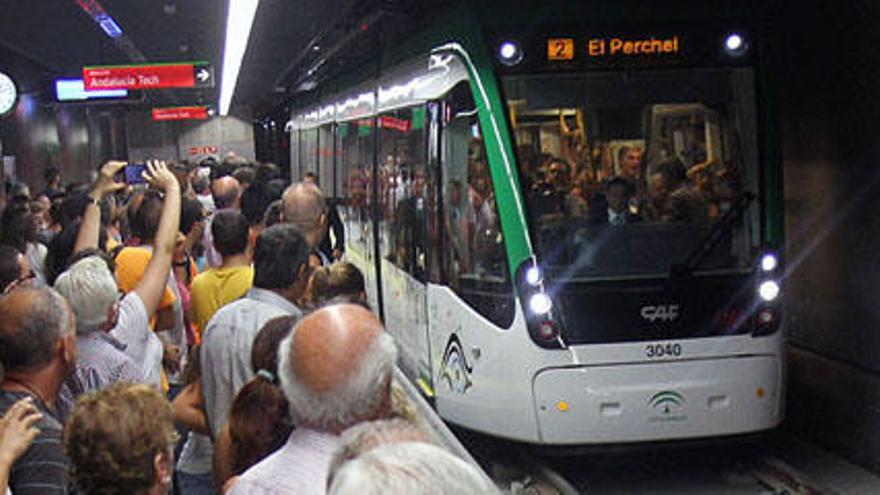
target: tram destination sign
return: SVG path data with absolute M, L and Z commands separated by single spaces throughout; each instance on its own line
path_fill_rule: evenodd
M 187 106 L 183 107 L 156 108 L 152 109 L 152 121 L 189 120 L 204 120 L 208 118 L 209 114 L 207 107 L 203 106 Z
M 214 87 L 214 71 L 212 65 L 207 62 L 183 62 L 177 63 L 123 65 L 107 66 L 88 66 L 83 68 L 83 78 L 86 90 L 129 89 L 153 89 Z
M 577 38 L 550 37 L 546 38 L 547 54 L 546 60 L 550 63 L 567 63 L 578 62 L 591 65 L 597 64 L 601 65 L 651 60 L 657 62 L 679 59 L 684 52 L 684 41 L 680 35 L 676 34 L 669 35 L 614 35 L 604 36 L 600 35 L 584 36 Z
M 600 30 L 588 31 L 577 25 L 562 25 L 537 32 L 512 33 L 507 30 L 487 33 L 491 44 L 499 48 L 509 41 L 513 41 L 521 47 L 520 61 L 513 63 L 505 63 L 499 51 L 496 69 L 503 74 L 546 72 L 574 72 L 585 70 L 614 68 L 631 69 L 714 66 L 741 66 L 752 65 L 756 59 L 756 40 L 748 31 L 733 31 L 714 28 L 685 30 L 665 28 L 617 31 Z

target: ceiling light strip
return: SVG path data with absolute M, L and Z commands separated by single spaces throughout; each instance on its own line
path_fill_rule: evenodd
M 243 57 L 247 46 L 250 33 L 258 6 L 260 0 L 229 0 L 227 16 L 220 95 L 219 109 L 221 115 L 227 115 L 230 107 Z

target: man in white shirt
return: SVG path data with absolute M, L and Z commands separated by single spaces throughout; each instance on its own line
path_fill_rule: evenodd
M 377 317 L 366 309 L 353 305 L 336 305 L 323 308 L 304 318 L 281 344 L 279 352 L 279 375 L 283 391 L 290 405 L 291 416 L 296 427 L 283 447 L 247 470 L 233 486 L 232 495 L 324 494 L 331 456 L 339 443 L 339 433 L 360 422 L 386 417 L 391 408 L 390 388 L 397 351 L 392 339 L 383 329 Z
M 253 286 L 244 297 L 221 308 L 209 321 L 203 333 L 203 339 L 200 353 L 204 398 L 209 425 L 215 438 L 226 421 L 234 397 L 254 373 L 251 367 L 251 349 L 256 335 L 266 322 L 278 316 L 289 315 L 302 316 L 297 302 L 304 296 L 311 272 L 308 263 L 310 248 L 299 228 L 289 224 L 277 224 L 263 231 L 257 239 L 254 249 L 254 269 Z
M 180 184 L 162 161 L 149 161 L 145 175 L 150 184 L 164 193 L 158 226 L 155 234 L 153 254 L 135 288 L 119 301 L 116 290 L 99 290 L 103 278 L 98 274 L 75 281 L 62 274 L 63 291 L 77 314 L 89 314 L 86 322 L 98 328 L 119 344 L 125 354 L 142 368 L 142 382 L 161 387 L 161 379 L 163 347 L 157 335 L 150 327 L 150 318 L 155 314 L 164 291 L 170 269 L 179 223 L 181 207 Z M 101 224 L 100 201 L 107 195 L 126 185 L 115 181 L 114 177 L 127 163 L 119 161 L 110 161 L 103 166 L 89 196 L 90 202 L 85 211 L 74 249 L 74 258 L 97 253 Z M 111 277 L 108 266 L 98 263 L 95 269 L 105 269 L 104 278 Z

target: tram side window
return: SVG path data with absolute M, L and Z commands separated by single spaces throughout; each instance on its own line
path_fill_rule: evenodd
M 302 179 L 306 173 L 310 172 L 315 173 L 317 169 L 318 147 L 318 128 L 306 129 L 301 132 L 301 141 L 302 149 L 300 165 L 300 179 Z
M 445 232 L 444 241 L 444 271 L 446 282 L 463 300 L 486 318 L 501 328 L 509 328 L 514 316 L 514 302 L 504 241 L 498 214 L 494 187 L 488 164 L 486 151 L 475 107 L 467 83 L 460 83 L 446 99 L 446 125 L 443 136 L 443 187 Z
M 290 176 L 294 181 L 299 176 L 300 156 L 301 151 L 300 146 L 300 132 L 297 128 L 291 131 L 290 140 Z
M 343 199 L 339 211 L 345 228 L 347 247 L 354 247 L 360 251 L 362 255 L 367 254 L 369 249 L 369 240 L 372 235 L 370 217 L 371 166 L 372 154 L 372 119 L 340 123 L 337 130 L 339 144 L 338 175 L 343 177 L 341 195 Z
M 419 280 L 426 280 L 429 270 L 428 247 L 432 236 L 428 230 L 429 214 L 436 204 L 427 169 L 425 111 L 424 105 L 386 112 L 378 117 L 380 132 L 380 198 L 381 210 L 379 226 L 381 234 L 381 255 Z
M 333 178 L 334 152 L 334 141 L 333 130 L 334 124 L 325 124 L 319 128 L 318 149 L 318 155 L 317 159 L 318 167 L 317 171 L 318 177 L 318 182 L 323 192 L 328 198 L 332 198 L 336 196 L 335 185 Z

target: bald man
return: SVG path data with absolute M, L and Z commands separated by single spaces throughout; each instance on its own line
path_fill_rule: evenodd
M 232 495 L 293 493 L 302 494 L 324 494 L 330 461 L 342 431 L 361 422 L 387 417 L 390 411 L 390 388 L 397 352 L 392 339 L 374 314 L 358 305 L 336 305 L 320 309 L 301 320 L 280 346 L 278 370 L 282 388 L 290 406 L 291 416 L 296 427 L 283 447 L 246 471 L 234 486 Z
M 0 416 L 22 398 L 29 398 L 43 416 L 35 426 L 41 431 L 35 441 L 12 466 L 9 486 L 15 494 L 65 494 L 69 492 L 68 463 L 62 444 L 62 425 L 64 418 L 59 414 L 56 403 L 64 381 L 76 367 L 76 345 L 75 318 L 63 297 L 50 288 L 23 287 L 14 290 L 0 300 L 0 362 L 5 370 L 5 375 L 0 385 Z
M 211 185 L 211 192 L 215 208 L 215 212 L 228 209 L 236 211 L 240 211 L 240 201 L 242 189 L 239 181 L 230 175 L 223 175 L 212 180 Z M 216 249 L 213 242 L 212 227 L 213 214 L 206 219 L 203 235 L 203 246 L 205 247 L 207 264 L 213 268 L 219 267 L 222 263 L 222 256 Z
M 314 182 L 307 181 L 292 184 L 285 191 L 282 198 L 282 220 L 287 223 L 291 223 L 299 227 L 303 232 L 312 250 L 312 260 L 313 266 L 322 266 L 330 264 L 330 260 L 326 254 L 322 253 L 319 249 L 327 234 L 328 221 L 326 203 L 324 196 L 321 190 Z

